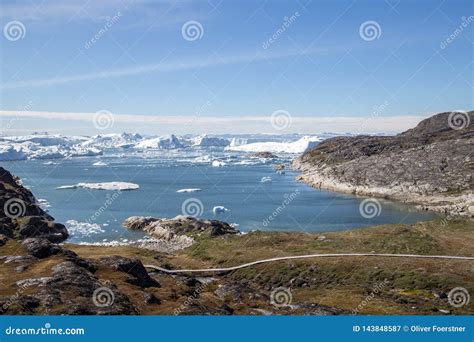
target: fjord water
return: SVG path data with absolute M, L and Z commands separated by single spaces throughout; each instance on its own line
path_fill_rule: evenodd
M 66 223 L 71 232 L 70 242 L 132 241 L 143 237 L 142 232 L 130 232 L 121 226 L 122 221 L 131 216 L 173 217 L 182 214 L 183 203 L 189 199 L 202 204 L 201 218 L 217 219 L 237 224 L 240 231 L 265 230 L 319 232 L 349 229 L 389 223 L 409 223 L 434 218 L 434 214 L 420 211 L 411 206 L 380 200 L 382 212 L 376 217 L 366 218 L 361 215 L 359 207 L 364 198 L 321 190 L 317 190 L 295 180 L 297 174 L 288 170 L 283 174 L 278 174 L 274 171 L 272 162 L 261 159 L 252 159 L 240 154 L 213 154 L 210 161 L 218 159 L 227 164 L 220 167 L 213 167 L 210 162 L 195 154 L 182 155 L 176 152 L 164 152 L 153 156 L 125 156 L 116 155 L 93 158 L 76 158 L 50 162 L 43 160 L 32 160 L 2 163 L 4 167 L 22 179 L 24 185 L 30 188 L 37 198 L 49 202 L 48 212 L 59 222 Z M 56 190 L 59 186 L 76 184 L 80 182 L 108 182 L 113 181 L 131 182 L 140 185 L 139 190 L 117 192 L 111 191 L 83 189 L 72 189 Z M 175 191 L 187 188 L 200 188 L 201 192 L 179 193 Z M 216 214 L 212 211 L 214 206 L 223 206 L 230 211 Z M 70 220 L 90 223 L 78 229 L 76 223 Z M 99 160 L 107 164 L 106 166 L 92 166 Z M 262 177 L 271 177 L 271 182 L 261 182 Z M 289 157 L 277 162 L 289 162 Z

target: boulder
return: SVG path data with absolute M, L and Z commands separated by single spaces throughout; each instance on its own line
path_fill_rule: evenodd
M 99 259 L 98 263 L 108 267 L 115 271 L 123 272 L 130 276 L 126 281 L 134 285 L 139 286 L 144 288 L 149 287 L 160 287 L 160 284 L 155 279 L 151 278 L 142 263 L 139 259 L 131 259 L 118 256 L 112 256 L 110 257 L 104 257 Z

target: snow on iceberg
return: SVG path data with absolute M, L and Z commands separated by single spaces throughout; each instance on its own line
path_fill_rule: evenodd
M 142 149 L 174 149 L 183 148 L 184 146 L 175 135 L 172 134 L 144 140 L 136 144 L 133 148 Z
M 0 144 L 0 161 L 10 161 L 25 160 L 27 157 L 21 148 L 18 148 L 10 145 L 6 145 L 2 144 L 1 146 Z
M 75 189 L 80 188 L 96 190 L 107 190 L 116 191 L 135 190 L 139 189 L 139 185 L 134 183 L 122 182 L 106 182 L 102 183 L 80 183 L 73 185 L 67 185 L 58 187 L 55 189 Z
M 205 134 L 192 139 L 193 146 L 206 147 L 224 147 L 229 145 L 230 141 L 224 138 L 210 137 Z
M 292 142 L 263 142 L 255 143 L 233 146 L 229 146 L 224 149 L 230 151 L 253 152 L 260 152 L 283 153 L 302 153 L 311 148 L 317 145 L 322 139 L 317 136 L 305 136 L 300 139 L 296 141 Z
M 214 206 L 213 211 L 214 215 L 215 214 L 223 213 L 229 211 L 229 209 L 228 209 L 223 206 Z
M 211 165 L 214 167 L 218 167 L 225 166 L 226 164 L 225 162 L 217 160 L 214 160 Z
M 128 148 L 133 147 L 136 143 L 140 142 L 143 138 L 140 134 L 134 133 L 123 133 L 119 134 L 111 134 L 97 135 L 82 143 L 82 146 L 87 147 L 98 147 L 106 149 L 109 148 Z

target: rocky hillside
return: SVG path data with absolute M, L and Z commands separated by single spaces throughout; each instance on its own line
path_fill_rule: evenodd
M 16 238 L 39 237 L 44 238 L 52 242 L 62 242 L 68 237 L 68 233 L 64 225 L 54 222 L 54 219 L 40 208 L 31 192 L 22 186 L 20 180 L 12 175 L 6 170 L 0 167 L 0 234 L 10 238 Z
M 371 136 L 337 137 L 326 140 L 313 149 L 306 152 L 293 162 L 293 167 L 302 172 L 299 179 L 315 187 L 366 196 L 384 197 L 406 202 L 419 204 L 424 208 L 452 215 L 474 216 L 473 178 L 474 162 L 474 111 L 467 113 L 440 113 L 422 121 L 414 128 L 394 136 Z

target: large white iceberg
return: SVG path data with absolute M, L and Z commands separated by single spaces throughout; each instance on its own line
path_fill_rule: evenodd
M 0 147 L 0 161 L 12 161 L 23 160 L 27 158 L 25 154 L 22 149 L 11 145 L 1 144 Z
M 210 137 L 205 134 L 192 139 L 192 142 L 194 146 L 205 147 L 224 147 L 229 145 L 230 141 L 226 139 L 215 137 Z
M 172 135 L 167 135 L 149 139 L 144 140 L 136 144 L 134 147 L 138 149 L 174 149 L 183 148 L 184 146 L 175 135 L 171 134 Z
M 136 133 L 123 133 L 119 134 L 111 134 L 97 135 L 82 143 L 82 146 L 87 147 L 104 148 L 102 149 L 115 148 L 127 148 L 132 147 L 143 139 L 141 135 Z
M 296 141 L 292 142 L 262 142 L 240 145 L 229 146 L 224 149 L 230 151 L 253 152 L 260 152 L 283 153 L 294 153 L 292 154 L 302 153 L 311 148 L 315 146 L 324 139 L 317 136 L 305 136 L 300 139 Z
M 134 183 L 122 182 L 106 182 L 102 183 L 80 183 L 73 185 L 68 185 L 57 187 L 57 189 L 73 189 L 82 188 L 96 190 L 106 190 L 117 191 L 134 190 L 139 189 L 139 185 Z

